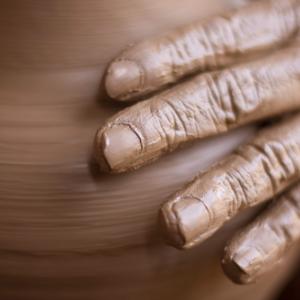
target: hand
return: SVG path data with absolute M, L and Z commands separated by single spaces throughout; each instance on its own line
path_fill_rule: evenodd
M 142 42 L 124 51 L 109 67 L 106 78 L 106 90 L 110 96 L 118 101 L 129 102 L 144 97 L 148 98 L 116 114 L 98 131 L 95 140 L 95 155 L 103 172 L 119 173 L 136 169 L 157 159 L 163 154 L 172 151 L 187 142 L 219 134 L 242 125 L 300 109 L 300 45 L 298 38 L 300 15 L 300 0 L 272 0 L 253 4 L 224 16 L 219 16 L 205 22 L 196 23 L 158 38 Z M 251 282 L 279 261 L 287 249 L 300 238 L 300 185 L 296 185 L 300 178 L 300 113 L 287 117 L 276 124 L 262 129 L 255 138 L 219 163 L 200 175 L 170 198 L 161 208 L 160 219 L 169 243 L 179 248 L 189 248 L 208 238 L 226 222 L 243 210 L 268 200 L 292 186 L 251 224 L 236 235 L 226 248 L 222 263 L 225 271 L 233 281 L 241 283 Z

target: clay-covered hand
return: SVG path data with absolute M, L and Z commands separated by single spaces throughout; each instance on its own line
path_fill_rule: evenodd
M 279 122 L 261 130 L 255 138 L 219 163 L 200 175 L 170 198 L 161 208 L 161 223 L 169 242 L 179 248 L 189 248 L 211 236 L 227 221 L 243 210 L 268 200 L 289 188 L 290 190 L 277 199 L 270 207 L 251 224 L 234 237 L 226 248 L 223 261 L 224 270 L 234 281 L 244 283 L 252 281 L 279 261 L 288 247 L 300 239 L 300 185 L 296 185 L 300 178 L 300 113 L 295 113 L 300 107 L 300 44 L 297 39 L 300 26 L 300 0 L 274 0 L 256 2 L 239 10 L 182 28 L 163 36 L 142 42 L 124 51 L 109 67 L 106 78 L 106 89 L 111 98 L 124 102 L 149 97 L 116 114 L 98 131 L 95 140 L 95 155 L 103 171 L 118 173 L 136 169 L 157 159 L 164 153 L 172 151 L 187 142 L 219 134 L 245 124 L 289 112 L 295 112 Z

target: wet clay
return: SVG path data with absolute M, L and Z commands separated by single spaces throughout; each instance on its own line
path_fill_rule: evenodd
M 210 241 L 185 254 L 166 246 L 158 234 L 157 213 L 160 206 L 171 193 L 200 171 L 231 151 L 254 132 L 251 127 L 215 139 L 211 139 L 175 153 L 148 167 L 132 173 L 118 176 L 100 175 L 91 163 L 93 139 L 96 129 L 121 108 L 107 100 L 103 91 L 103 75 L 108 64 L 126 45 L 185 24 L 224 9 L 225 1 L 186 0 L 184 4 L 171 0 L 158 1 L 130 0 L 122 1 L 76 0 L 28 1 L 5 0 L 1 2 L 0 21 L 0 190 L 0 298 L 5 300 L 102 299 L 146 299 L 206 299 L 221 300 L 248 299 L 266 300 L 278 290 L 291 270 L 293 260 L 283 266 L 278 274 L 269 275 L 257 285 L 244 288 L 233 285 L 224 275 L 218 263 L 224 244 L 234 230 L 247 221 L 248 215 L 232 224 Z

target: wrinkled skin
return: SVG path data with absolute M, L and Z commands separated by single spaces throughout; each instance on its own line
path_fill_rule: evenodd
M 216 165 L 211 167 L 168 199 L 160 211 L 161 226 L 169 243 L 178 248 L 190 248 L 210 237 L 228 221 L 242 211 L 271 199 L 289 188 L 279 199 L 249 226 L 234 237 L 225 249 L 222 264 L 226 274 L 234 281 L 240 283 L 252 282 L 279 262 L 288 248 L 297 243 L 300 237 L 300 195 L 298 182 L 300 178 L 300 112 L 300 57 L 299 31 L 300 27 L 300 0 L 268 0 L 252 3 L 235 11 L 177 29 L 159 37 L 140 42 L 123 51 L 109 66 L 105 82 L 108 95 L 118 101 L 127 102 L 146 97 L 146 99 L 123 110 L 111 118 L 98 131 L 95 140 L 95 155 L 102 171 L 117 173 L 135 170 L 160 158 L 163 154 L 173 151 L 183 144 L 219 134 L 240 126 L 287 113 L 296 113 L 259 131 L 257 136 Z

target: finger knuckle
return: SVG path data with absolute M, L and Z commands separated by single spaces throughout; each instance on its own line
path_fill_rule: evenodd
M 298 188 L 294 188 L 288 192 L 287 192 L 273 203 L 273 206 L 270 207 L 270 216 L 275 215 L 278 217 L 275 219 L 271 219 L 269 218 L 267 223 L 270 230 L 277 238 L 281 243 L 285 247 L 292 243 L 300 237 L 300 196 Z
M 299 1 L 297 0 L 287 0 L 289 1 L 284 0 L 280 0 L 276 2 L 274 2 L 273 9 L 273 13 L 277 18 L 278 22 L 273 22 L 273 27 L 275 23 L 275 27 L 274 29 L 276 33 L 277 31 L 277 36 L 280 38 L 296 33 L 300 24 L 299 23 Z
M 247 207 L 251 197 L 249 194 L 249 181 L 246 181 L 243 172 L 242 172 L 238 170 L 231 170 L 231 171 L 227 173 L 225 179 L 225 183 L 228 185 L 229 189 L 233 195 L 231 199 L 230 203 L 228 203 L 228 217 L 234 216 L 240 209 Z
M 273 189 L 274 194 L 278 192 L 286 183 L 298 177 L 300 172 L 300 167 L 298 155 L 298 151 L 294 151 L 294 146 L 292 142 L 291 143 L 279 140 L 269 140 L 264 143 L 252 143 L 248 145 L 257 155 L 260 159 L 265 175 L 269 178 Z
M 208 87 L 210 91 L 210 96 L 211 105 L 217 120 L 223 120 L 229 126 L 237 123 L 246 116 L 252 113 L 257 109 L 261 102 L 260 89 L 253 75 L 249 69 L 244 68 L 239 70 L 230 69 L 219 73 L 214 76 L 207 75 Z
M 164 99 L 160 98 L 163 107 L 162 107 L 153 114 L 157 120 L 158 126 L 159 126 L 158 130 L 162 136 L 166 139 L 169 148 L 176 147 L 176 145 L 185 140 L 189 137 L 191 133 L 187 126 L 191 123 L 191 119 L 187 117 L 189 116 L 188 110 L 182 103 L 178 98 L 170 100 L 166 98 Z

